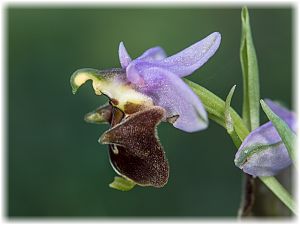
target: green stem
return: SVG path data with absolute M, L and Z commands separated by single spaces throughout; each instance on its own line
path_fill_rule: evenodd
M 262 182 L 281 200 L 295 215 L 296 213 L 295 203 L 293 200 L 291 196 L 286 190 L 278 181 L 275 177 L 269 176 L 265 176 L 267 177 L 259 177 Z

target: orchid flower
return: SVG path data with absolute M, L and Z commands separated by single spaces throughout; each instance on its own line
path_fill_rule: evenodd
M 108 122 L 112 127 L 100 137 L 99 142 L 103 144 L 109 144 L 109 151 L 110 161 L 116 172 L 124 178 L 143 186 L 163 187 L 167 182 L 169 174 L 168 161 L 156 135 L 156 127 L 161 121 L 170 122 L 175 127 L 186 132 L 195 132 L 207 128 L 208 124 L 207 114 L 200 100 L 197 96 L 181 78 L 190 74 L 203 65 L 217 50 L 220 44 L 221 38 L 220 34 L 216 32 L 178 53 L 168 57 L 161 47 L 150 48 L 139 57 L 132 61 L 122 41 L 119 46 L 119 60 L 122 68 L 105 70 L 87 69 L 81 69 L 74 72 L 71 78 L 72 93 L 76 93 L 77 89 L 88 80 L 92 80 L 92 84 L 96 95 L 105 94 L 109 99 L 109 103 L 86 115 L 85 120 L 94 123 Z
M 246 173 L 255 176 L 271 176 L 275 175 L 283 169 L 289 166 L 292 162 L 287 150 L 278 133 L 276 129 L 273 125 L 271 120 L 252 131 L 245 139 L 236 154 L 235 159 L 235 164 Z M 275 103 L 270 100 L 266 100 L 267 105 L 271 108 L 273 112 L 283 120 L 290 128 L 294 132 L 296 132 L 297 127 L 295 114 Z

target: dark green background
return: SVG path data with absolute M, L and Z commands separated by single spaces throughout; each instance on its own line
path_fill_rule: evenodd
M 222 33 L 222 43 L 216 55 L 206 64 L 188 78 L 212 91 L 224 99 L 232 86 L 237 83 L 237 87 L 232 104 L 240 113 L 242 96 L 242 78 L 239 57 L 240 33 L 240 8 L 202 8 L 198 6 L 189 8 L 123 8 L 117 9 L 101 7 L 81 8 L 26 8 L 10 6 L 6 9 L 7 35 L 8 124 L 9 138 L 7 153 L 8 164 L 7 177 L 7 215 L 12 217 L 55 216 L 102 216 L 106 217 L 119 216 L 236 216 L 241 190 L 241 172 L 233 163 L 235 148 L 224 129 L 212 122 L 208 130 L 191 134 L 182 132 L 165 123 L 160 125 L 158 131 L 168 157 L 171 169 L 169 183 L 162 189 L 137 187 L 126 193 L 117 191 L 108 187 L 115 174 L 109 163 L 106 146 L 97 144 L 98 138 L 108 127 L 88 124 L 83 121 L 83 115 L 98 106 L 106 100 L 104 96 L 95 96 L 90 85 L 84 86 L 76 96 L 72 95 L 69 80 L 71 74 L 77 69 L 87 67 L 103 69 L 119 66 L 117 50 L 119 42 L 123 41 L 132 57 L 136 57 L 148 48 L 158 45 L 162 46 L 168 54 L 172 54 L 190 45 L 215 31 Z M 267 97 L 283 101 L 290 108 L 292 103 L 292 8 L 254 9 L 250 7 L 251 24 L 259 62 L 262 98 Z

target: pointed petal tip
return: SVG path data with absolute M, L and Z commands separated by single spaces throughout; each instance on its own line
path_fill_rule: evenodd
M 124 42 L 122 40 L 119 44 L 119 52 L 124 50 L 125 49 Z
M 203 65 L 215 54 L 219 47 L 221 42 L 221 34 L 218 32 L 213 32 L 204 38 L 190 46 L 175 54 L 167 58 L 162 60 L 162 62 L 156 64 L 162 64 L 159 66 L 166 68 L 175 74 L 180 77 L 188 76 L 198 69 Z
M 118 49 L 119 59 L 120 63 L 122 68 L 126 68 L 130 63 L 132 60 L 127 51 L 123 42 L 122 40 L 119 45 L 119 51 Z
M 215 53 L 218 49 L 221 43 L 221 34 L 218 32 L 213 32 L 213 33 L 206 37 L 204 40 L 207 40 L 207 43 L 210 43 L 210 47 L 209 47 L 211 52 L 211 56 L 210 57 L 215 54 Z
M 218 32 L 214 32 L 207 37 L 207 38 L 211 38 L 213 39 L 212 41 L 214 44 L 216 49 L 218 48 L 221 42 L 221 34 Z
M 214 32 L 210 34 L 210 35 L 215 37 L 216 41 L 218 39 L 221 39 L 221 33 L 219 32 Z

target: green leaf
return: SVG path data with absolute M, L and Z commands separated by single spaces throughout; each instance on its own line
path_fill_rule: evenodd
M 109 184 L 109 187 L 122 191 L 128 191 L 132 189 L 136 184 L 132 181 L 124 178 L 122 177 L 115 176 L 114 180 L 113 182 Z
M 279 134 L 283 142 L 286 147 L 291 158 L 294 162 L 295 166 L 296 164 L 296 155 L 294 150 L 296 139 L 296 135 L 284 121 L 272 111 L 268 105 L 262 100 L 260 100 L 260 102 L 264 112 L 265 112 L 267 116 L 274 126 Z
M 225 120 L 225 126 L 228 134 L 229 134 L 237 148 L 241 145 L 241 141 L 234 128 L 234 124 L 233 120 L 231 116 L 230 108 L 231 100 L 235 90 L 236 86 L 235 84 L 231 89 L 226 99 L 225 104 L 224 114 Z
M 231 89 L 226 99 L 225 104 L 224 117 L 225 115 L 225 126 L 227 130 L 228 133 L 230 133 L 234 132 L 234 130 L 232 118 L 230 114 L 230 108 L 231 100 L 235 90 L 236 86 L 235 84 Z
M 260 96 L 259 89 L 259 75 L 256 54 L 252 38 L 251 30 L 248 11 L 246 7 L 244 7 L 241 14 L 242 26 L 242 34 L 240 50 L 240 58 L 243 75 L 243 85 L 244 89 L 243 98 L 243 118 L 249 130 L 253 130 L 259 126 L 259 108 L 260 110 L 259 103 Z

